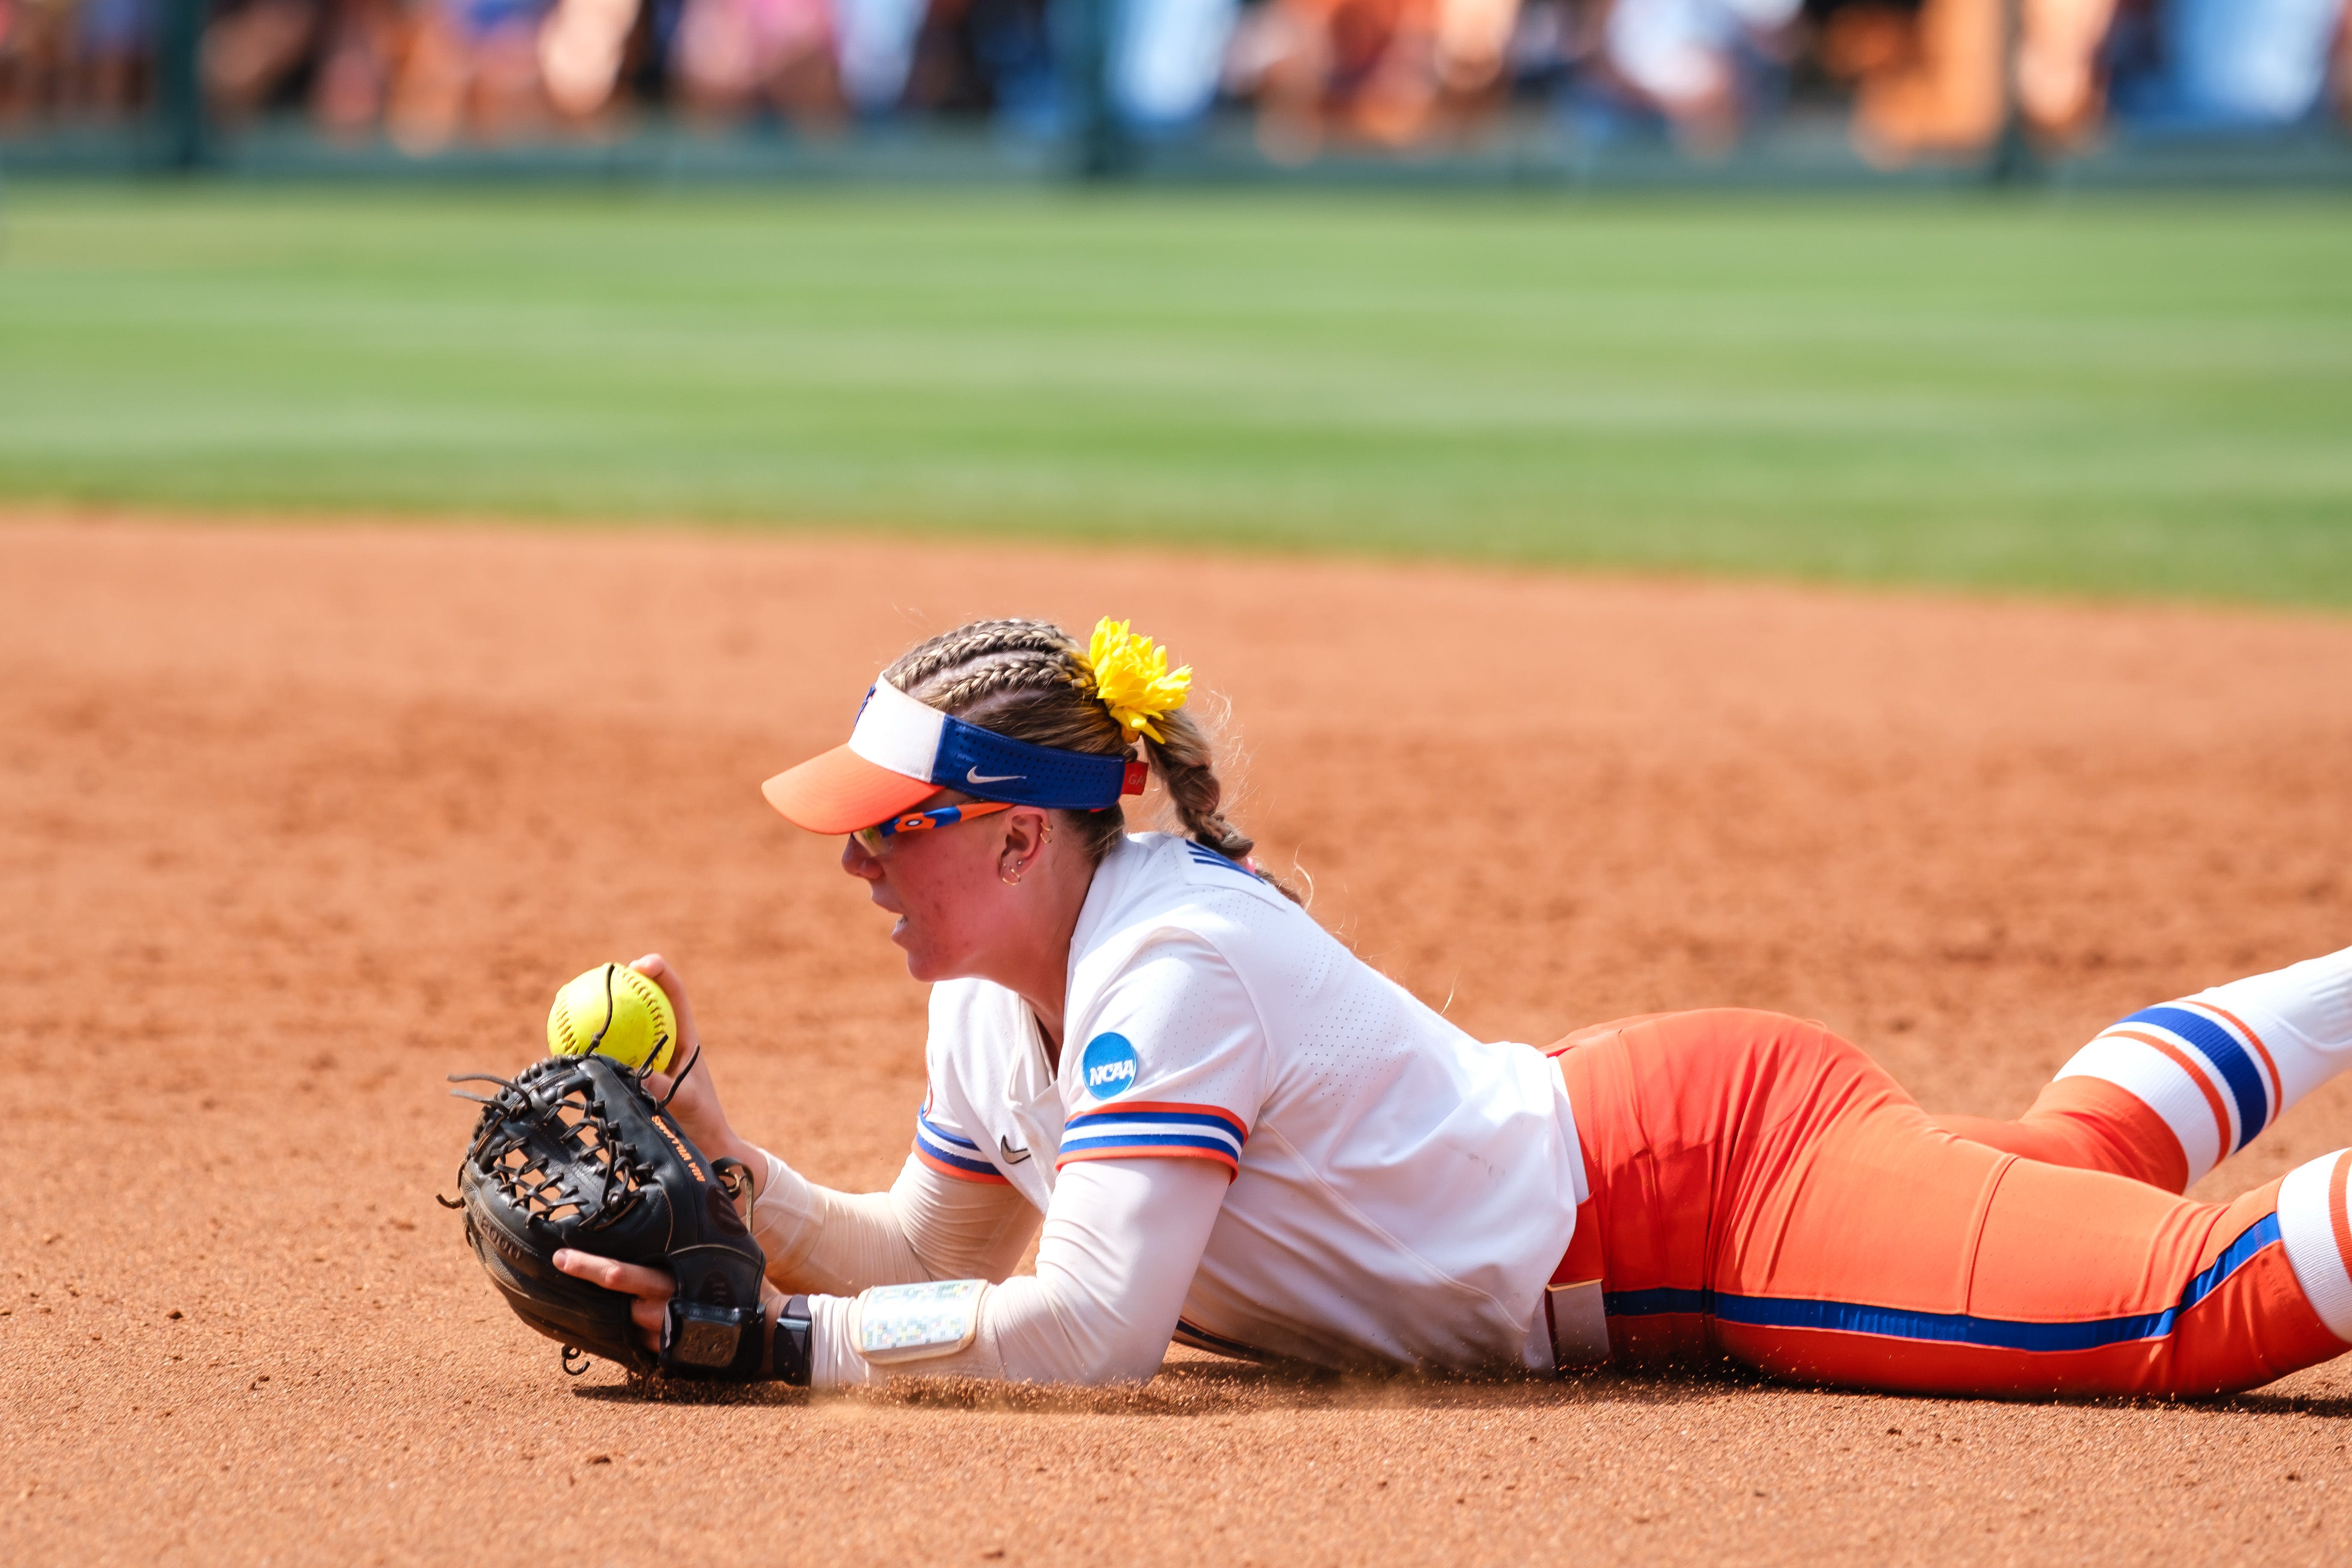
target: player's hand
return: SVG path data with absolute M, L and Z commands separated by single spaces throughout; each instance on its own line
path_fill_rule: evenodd
M 639 1342 L 647 1351 L 658 1352 L 667 1304 L 675 1291 L 674 1277 L 661 1270 L 568 1248 L 556 1251 L 551 1260 L 562 1272 L 633 1297 L 631 1318 Z
M 551 1259 L 562 1272 L 634 1297 L 630 1314 L 639 1341 L 650 1352 L 658 1352 L 667 1305 L 675 1291 L 674 1277 L 661 1270 L 568 1248 L 556 1251 Z M 762 1279 L 761 1295 L 764 1316 L 772 1325 L 776 1319 L 776 1307 L 786 1299 L 772 1281 Z
M 667 1110 L 708 1159 L 732 1158 L 743 1163 L 756 1190 L 768 1175 L 764 1153 L 734 1132 L 719 1099 L 709 1060 L 704 1059 L 688 1075 Z M 667 996 L 676 1016 L 678 1037 L 670 1064 L 674 1071 L 681 1070 L 703 1050 L 683 983 L 672 966 L 657 952 L 635 960 L 629 967 L 656 983 Z M 647 1074 L 645 1085 L 658 1101 L 670 1095 L 675 1080 L 674 1074 Z

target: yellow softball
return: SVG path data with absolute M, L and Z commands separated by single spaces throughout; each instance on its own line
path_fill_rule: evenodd
M 677 1027 L 668 997 L 654 981 L 624 964 L 607 963 L 587 971 L 559 989 L 548 1020 L 548 1040 L 551 1055 L 574 1058 L 593 1051 L 634 1069 L 651 1060 L 654 1072 L 667 1070 L 674 1049 Z

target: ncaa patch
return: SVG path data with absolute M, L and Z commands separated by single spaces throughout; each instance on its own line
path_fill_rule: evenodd
M 1087 1092 L 1098 1100 L 1110 1100 L 1134 1087 L 1139 1074 L 1139 1062 L 1135 1049 L 1126 1037 L 1115 1032 L 1107 1032 L 1095 1037 L 1085 1047 L 1080 1063 L 1082 1086 Z

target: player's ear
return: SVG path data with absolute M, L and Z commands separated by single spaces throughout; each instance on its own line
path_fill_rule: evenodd
M 998 868 L 1000 879 L 1010 885 L 1015 885 L 1033 868 L 1052 835 L 1051 814 L 1034 807 L 1020 807 L 1003 814 Z

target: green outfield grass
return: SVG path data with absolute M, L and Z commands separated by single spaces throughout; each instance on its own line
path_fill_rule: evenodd
M 162 505 L 995 530 L 1065 538 L 1233 543 L 2045 589 L 2352 604 L 2352 205 L 2337 199 L 1794 201 L 1381 196 L 743 194 L 632 196 L 505 191 L 331 193 L 236 187 L 81 189 L 15 185 L 0 245 L 0 496 Z

